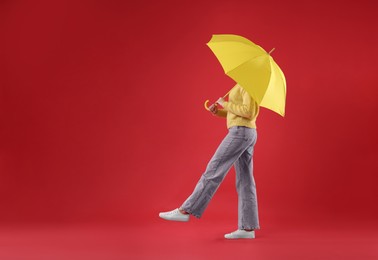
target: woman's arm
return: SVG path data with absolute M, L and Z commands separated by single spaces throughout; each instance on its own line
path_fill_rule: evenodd
M 227 117 L 227 111 L 224 109 L 219 109 L 217 105 L 217 104 L 213 103 L 215 104 L 213 104 L 209 107 L 209 111 L 215 116 L 222 117 Z
M 223 105 L 224 109 L 234 114 L 250 119 L 252 116 L 252 111 L 251 107 L 252 99 L 248 93 L 243 89 L 241 89 L 241 91 L 243 103 L 242 105 L 238 105 L 228 101 L 223 102 Z
M 223 109 L 218 109 L 216 114 L 215 115 L 219 117 L 225 117 L 223 118 L 227 117 L 227 110 Z

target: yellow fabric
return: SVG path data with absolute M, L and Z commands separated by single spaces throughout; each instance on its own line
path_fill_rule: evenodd
M 216 116 L 220 117 L 227 118 L 227 128 L 234 126 L 245 126 L 251 128 L 256 128 L 256 119 L 258 115 L 259 111 L 259 106 L 256 101 L 253 100 L 246 90 L 237 84 L 231 91 L 229 95 L 229 99 L 223 103 L 223 109 L 218 109 Z

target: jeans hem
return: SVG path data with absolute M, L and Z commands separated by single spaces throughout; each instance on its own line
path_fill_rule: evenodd
M 199 219 L 201 218 L 201 216 L 192 212 L 190 212 L 192 211 L 182 207 L 180 208 L 190 214 Z
M 242 226 L 237 228 L 241 230 L 248 229 L 259 230 L 260 228 L 260 226 L 254 227 Z

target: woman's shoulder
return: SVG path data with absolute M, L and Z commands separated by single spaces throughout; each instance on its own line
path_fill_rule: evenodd
M 237 91 L 241 91 L 243 89 L 238 83 L 235 85 L 234 86 L 232 89 L 232 91 L 235 91 L 233 92 Z
M 239 95 L 242 96 L 247 96 L 252 99 L 253 99 L 249 93 L 249 92 L 244 89 L 241 85 L 237 84 L 235 87 L 236 91 L 238 91 Z
M 233 98 L 238 98 L 242 97 L 247 94 L 249 95 L 248 93 L 241 85 L 237 84 L 233 87 L 233 88 L 230 93 L 230 97 Z
M 241 85 L 237 84 L 235 86 L 235 90 L 242 94 L 246 92 L 245 90 Z

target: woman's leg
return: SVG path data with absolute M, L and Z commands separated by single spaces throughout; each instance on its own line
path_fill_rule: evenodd
M 204 172 L 196 185 L 194 190 L 190 196 L 185 201 L 180 208 L 181 209 L 199 218 L 201 217 L 211 199 L 226 175 L 234 163 L 238 158 L 252 142 L 245 130 L 244 127 L 232 127 L 217 149 L 207 166 L 206 171 Z
M 256 188 L 255 181 L 253 175 L 253 157 L 254 147 L 257 138 L 257 134 L 255 132 L 255 137 L 253 143 L 243 152 L 234 165 L 236 173 L 236 185 L 238 196 L 238 229 L 250 230 L 253 229 L 260 229 L 258 215 L 258 210 Z

